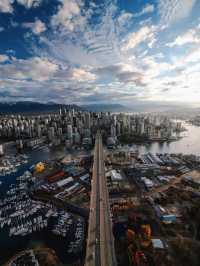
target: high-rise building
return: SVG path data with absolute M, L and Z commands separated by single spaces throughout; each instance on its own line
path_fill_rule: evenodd
M 90 114 L 88 111 L 85 115 L 85 127 L 89 129 L 91 127 L 91 123 Z
M 111 137 L 116 137 L 116 129 L 115 125 L 112 124 L 111 127 Z
M 73 136 L 73 129 L 71 124 L 69 125 L 67 125 L 67 135 L 68 139 L 72 140 Z
M 4 148 L 2 144 L 0 146 L 0 156 L 4 155 Z
M 48 133 L 48 137 L 50 140 L 54 140 L 53 139 L 55 136 L 55 131 L 54 127 L 50 127 Z

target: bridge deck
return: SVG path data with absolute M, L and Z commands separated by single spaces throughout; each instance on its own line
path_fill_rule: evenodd
M 91 184 L 92 190 L 91 189 L 90 210 L 89 221 L 88 234 L 86 255 L 86 259 L 85 266 L 116 266 L 116 261 L 114 247 L 114 243 L 113 239 L 112 228 L 110 213 L 109 197 L 106 180 L 105 173 L 104 157 L 102 139 L 100 134 L 98 131 L 96 138 L 94 154 L 93 175 Z

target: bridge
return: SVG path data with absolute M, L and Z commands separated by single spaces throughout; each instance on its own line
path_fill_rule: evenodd
M 93 173 L 91 184 L 90 212 L 89 217 L 88 236 L 87 240 L 86 257 L 85 266 L 117 266 L 114 246 L 114 241 L 112 231 L 111 213 L 110 212 L 109 197 L 105 172 L 104 157 L 102 139 L 100 132 L 97 132 L 95 144 L 94 154 Z

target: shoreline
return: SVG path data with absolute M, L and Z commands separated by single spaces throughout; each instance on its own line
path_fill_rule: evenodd
M 120 141 L 120 145 L 134 145 L 134 144 L 138 145 L 142 145 L 156 143 L 169 143 L 178 141 L 184 138 L 184 136 L 180 137 L 179 137 L 175 139 L 156 139 L 142 140 L 138 140 L 131 142 L 133 141 L 128 142 Z

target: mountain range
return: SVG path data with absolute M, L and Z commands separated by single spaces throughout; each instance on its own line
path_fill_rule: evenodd
M 183 114 L 189 116 L 200 113 L 200 108 L 192 108 L 186 105 L 185 107 L 176 105 L 171 106 L 163 104 L 154 104 L 154 105 L 146 103 L 135 103 L 131 106 L 126 106 L 119 104 L 93 104 L 83 105 L 69 104 L 71 105 L 60 104 L 53 102 L 44 103 L 29 101 L 19 101 L 17 102 L 0 102 L 0 115 L 9 114 L 35 114 L 50 113 L 54 113 L 59 112 L 60 108 L 64 108 L 67 110 L 71 110 L 71 109 L 83 111 L 102 112 L 136 112 L 141 113 L 145 112 L 158 113 L 162 113 L 174 115 L 181 115 Z
M 59 108 L 64 108 L 67 110 L 73 109 L 76 110 L 81 110 L 97 112 L 107 111 L 114 112 L 120 112 L 127 111 L 127 110 L 123 105 L 117 104 L 108 104 L 110 105 L 104 104 L 99 104 L 85 105 L 79 106 L 74 104 L 68 105 L 60 104 L 52 102 L 47 103 L 43 103 L 27 101 L 22 101 L 24 102 L 4 102 L 0 103 L 0 114 L 24 114 L 28 113 L 30 114 L 51 113 L 57 112 L 61 109 Z

